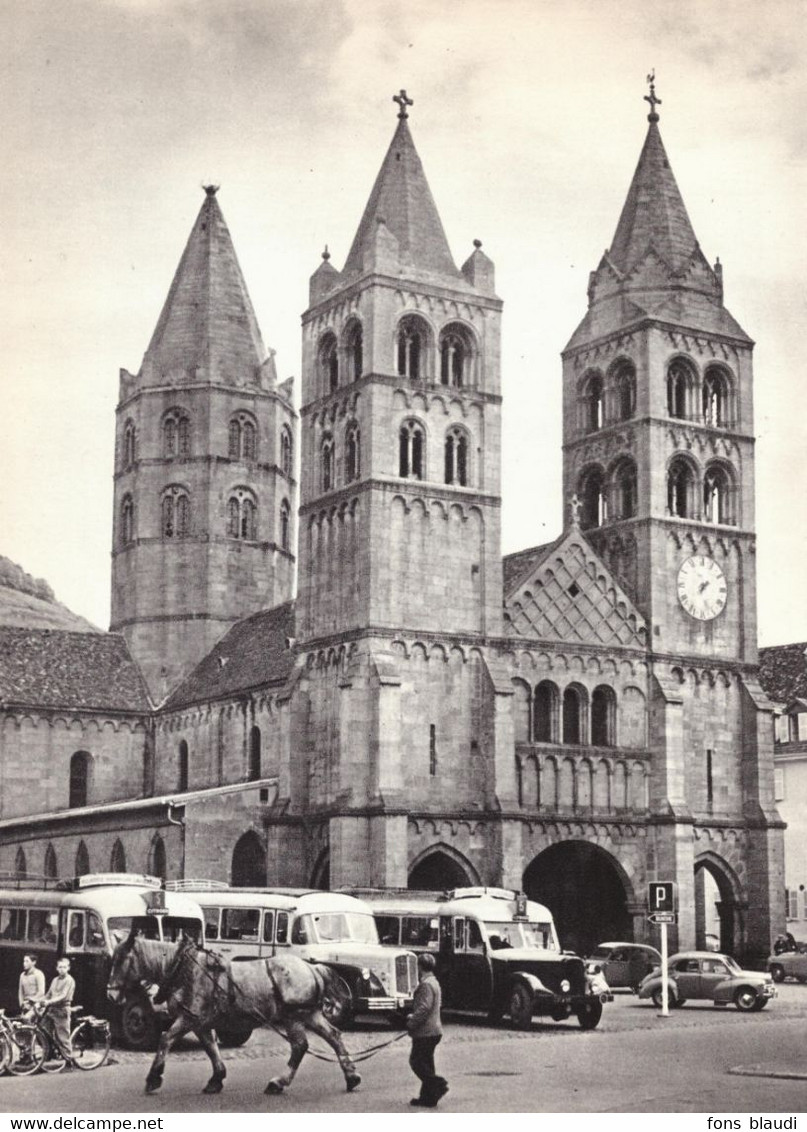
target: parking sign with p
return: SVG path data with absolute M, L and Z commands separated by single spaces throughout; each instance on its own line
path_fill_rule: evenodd
M 675 882 L 669 881 L 649 882 L 649 894 L 648 903 L 650 913 L 663 912 L 675 912 Z

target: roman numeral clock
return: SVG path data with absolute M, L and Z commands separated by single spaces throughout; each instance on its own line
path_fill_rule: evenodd
M 727 595 L 727 582 L 721 567 L 711 557 L 704 555 L 696 555 L 685 560 L 679 569 L 677 582 L 678 598 L 685 611 L 692 617 L 702 621 L 712 620 L 720 614 L 726 605 Z

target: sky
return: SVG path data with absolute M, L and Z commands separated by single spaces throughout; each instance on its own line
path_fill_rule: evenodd
M 807 172 L 807 2 L 792 0 L 377 0 L 0 0 L 3 220 L 0 230 L 0 397 L 0 553 L 51 584 L 58 599 L 102 628 L 108 626 L 114 420 L 120 367 L 137 372 L 203 196 L 200 185 L 215 182 L 265 340 L 275 350 L 279 379 L 294 375 L 299 400 L 300 318 L 325 243 L 341 268 L 395 126 L 394 93 L 404 87 L 414 101 L 409 123 L 457 263 L 464 262 L 478 237 L 496 265 L 497 292 L 503 300 L 503 553 L 550 540 L 561 532 L 561 351 L 586 311 L 586 279 L 611 241 L 646 132 L 646 75 L 654 67 L 662 137 L 704 254 L 723 263 L 726 305 L 755 342 L 756 484 L 760 644 L 807 641 L 807 472 L 804 400 L 799 385 L 804 335 Z

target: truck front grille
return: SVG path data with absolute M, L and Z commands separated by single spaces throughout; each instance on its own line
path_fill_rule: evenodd
M 414 955 L 397 955 L 395 963 L 396 993 L 408 996 L 412 995 L 417 984 L 417 963 Z

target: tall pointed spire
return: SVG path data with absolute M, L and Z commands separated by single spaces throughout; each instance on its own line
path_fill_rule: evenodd
M 258 372 L 266 357 L 266 351 L 229 231 L 216 198 L 218 186 L 208 185 L 205 189 L 205 198 L 190 235 L 144 359 L 143 375 L 146 380 L 185 376 L 195 380 L 247 383 L 257 381 Z
M 407 108 L 413 104 L 404 91 L 393 99 L 399 104 L 398 125 L 374 185 L 345 264 L 342 276 L 355 275 L 371 269 L 376 257 L 376 248 L 380 229 L 386 229 L 384 256 L 385 264 L 390 262 L 390 235 L 395 238 L 400 274 L 448 277 L 455 284 L 463 279 L 454 262 L 439 215 L 409 129 Z

